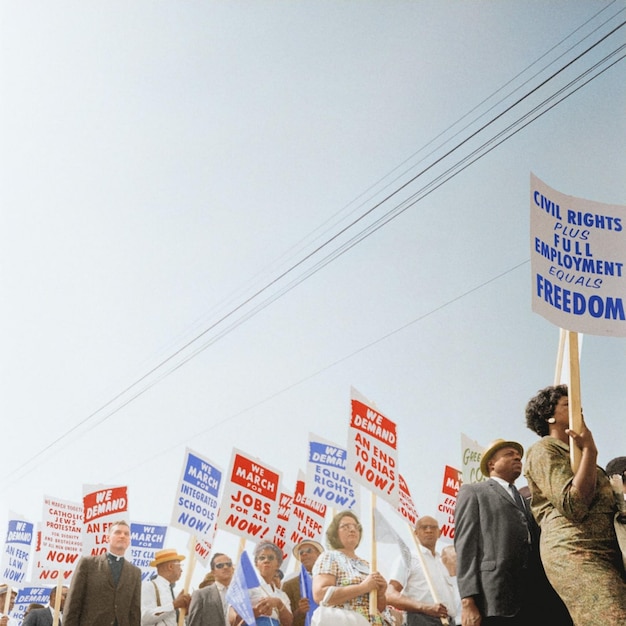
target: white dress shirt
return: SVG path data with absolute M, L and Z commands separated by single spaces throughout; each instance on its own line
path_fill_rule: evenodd
M 141 598 L 141 626 L 148 626 L 158 624 L 162 624 L 166 626 L 177 626 L 176 612 L 173 602 L 172 590 L 168 581 L 160 575 L 152 580 L 145 581 L 142 585 Z M 160 605 L 157 601 L 157 595 L 155 587 L 155 582 L 158 590 Z

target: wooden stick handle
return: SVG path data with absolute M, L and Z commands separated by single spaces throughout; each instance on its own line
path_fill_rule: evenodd
M 580 380 L 579 354 L 578 347 L 578 333 L 567 330 L 567 338 L 569 349 L 569 359 L 570 381 L 568 391 L 569 417 L 569 428 L 575 432 L 580 434 L 582 427 L 582 414 L 581 403 Z M 580 464 L 582 452 L 574 443 L 570 437 L 570 461 L 573 472 L 576 472 Z

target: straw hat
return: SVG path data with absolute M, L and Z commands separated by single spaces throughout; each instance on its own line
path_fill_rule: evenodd
M 483 452 L 480 463 L 480 470 L 485 477 L 489 477 L 488 463 L 492 456 L 499 450 L 506 447 L 511 447 L 517 450 L 522 457 L 524 453 L 522 445 L 517 442 L 511 441 L 507 441 L 503 439 L 497 439 L 492 442 L 489 445 Z
M 292 551 L 293 556 L 298 560 L 300 560 L 299 550 L 307 545 L 313 546 L 317 550 L 318 550 L 320 554 L 324 552 L 324 549 L 321 544 L 315 541 L 309 539 L 305 539 L 295 545 Z
M 185 556 L 179 555 L 175 549 L 163 549 L 156 552 L 154 560 L 150 562 L 150 567 L 156 567 L 164 563 L 172 561 L 181 561 L 185 559 Z

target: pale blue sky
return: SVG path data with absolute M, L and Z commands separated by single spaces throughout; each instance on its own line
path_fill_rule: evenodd
M 461 431 L 484 444 L 497 437 L 515 438 L 528 447 L 535 439 L 522 419 L 526 400 L 553 379 L 559 330 L 530 311 L 529 172 L 563 193 L 613 204 L 626 204 L 624 166 L 626 83 L 621 62 L 367 239 L 216 342 L 119 411 L 93 413 L 329 237 L 586 48 L 625 18 L 625 2 L 572 1 L 146 2 L 4 2 L 0 5 L 1 157 L 0 214 L 2 395 L 0 407 L 5 426 L 0 516 L 12 509 L 37 522 L 44 494 L 79 501 L 83 483 L 128 484 L 133 521 L 167 523 L 186 445 L 226 469 L 234 446 L 281 470 L 290 490 L 304 465 L 308 431 L 345 444 L 351 384 L 398 424 L 400 470 L 407 479 L 420 514 L 434 513 L 444 464 L 459 465 Z M 626 399 L 624 339 L 586 336 L 581 366 L 583 407 L 600 449 L 600 464 L 626 452 L 621 426 Z M 487 139 L 624 42 L 623 28 L 483 136 Z M 421 179 L 426 184 L 478 145 L 478 137 Z M 477 111 L 418 155 L 419 150 L 478 105 Z M 489 102 L 480 103 L 510 81 L 514 81 Z M 582 25 L 576 36 L 551 49 Z M 211 330 L 194 347 L 216 336 Z

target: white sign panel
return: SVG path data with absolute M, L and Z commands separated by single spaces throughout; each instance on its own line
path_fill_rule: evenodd
M 83 505 L 44 495 L 44 500 L 40 536 L 37 547 L 33 579 L 51 584 L 61 575 L 64 580 L 69 580 L 82 552 Z
M 175 499 L 172 516 L 171 525 L 206 541 L 211 542 L 214 534 L 218 507 L 218 496 L 223 472 L 211 462 L 192 451 L 186 450 L 185 463 L 183 467 Z
M 530 203 L 532 296 L 532 310 L 561 328 L 580 333 L 615 336 L 626 336 L 626 310 L 624 300 L 626 293 L 626 206 L 610 205 L 565 195 L 552 189 L 532 174 Z
M 358 511 L 358 486 L 346 471 L 347 455 L 347 450 L 340 447 L 316 435 L 309 433 L 309 450 L 307 463 L 306 496 L 324 503 L 338 510 L 352 509 Z

